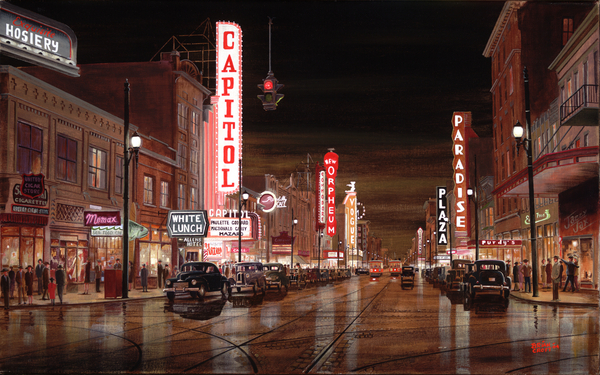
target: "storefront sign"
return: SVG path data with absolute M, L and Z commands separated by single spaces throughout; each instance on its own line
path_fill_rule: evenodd
M 231 251 L 232 254 L 239 254 L 238 247 L 232 247 L 230 251 Z M 242 247 L 242 253 L 250 253 L 249 248 L 245 247 Z
M 0 51 L 9 56 L 38 65 L 50 68 L 71 76 L 78 77 L 80 72 L 76 61 L 77 47 L 77 39 L 73 31 L 66 25 L 30 11 L 20 8 L 5 1 L 0 1 Z
M 454 157 L 453 162 L 454 178 L 455 188 L 454 186 L 455 207 L 456 217 L 454 218 L 455 230 L 464 233 L 469 237 L 469 206 L 467 201 L 468 197 L 466 193 L 468 186 L 468 161 L 467 157 L 468 143 L 468 136 L 467 132 L 470 131 L 471 119 L 471 112 L 454 112 L 453 117 L 453 131 L 452 135 L 453 141 L 453 153 Z
M 546 209 L 542 211 L 544 212 L 535 212 L 536 217 L 535 222 L 537 224 L 551 219 L 552 217 L 551 212 L 550 214 L 550 209 Z M 524 220 L 523 221 L 524 225 L 529 226 L 531 222 L 530 219 L 529 214 L 525 214 L 524 216 Z
M 21 184 L 15 184 L 13 190 L 13 199 L 14 203 L 18 204 L 22 204 L 34 206 L 47 206 L 48 202 L 48 190 L 45 188 L 42 194 L 34 198 L 29 197 L 22 194 L 21 189 Z
M 204 245 L 204 259 L 221 259 L 225 258 L 223 248 L 223 243 L 221 242 L 218 244 L 211 243 L 205 242 Z
M 233 193 L 238 190 L 238 179 L 241 160 L 242 132 L 242 32 L 239 25 L 229 22 L 216 22 L 216 90 L 217 102 L 216 106 L 217 130 L 217 154 L 216 158 L 217 168 L 217 192 Z
M 121 225 L 121 215 L 120 211 L 84 211 L 84 226 L 117 226 Z
M 521 248 L 522 244 L 522 240 L 507 240 L 504 239 L 500 240 L 479 240 L 479 248 L 498 247 L 510 247 Z
M 12 212 L 19 213 L 37 214 L 44 215 L 49 215 L 49 209 L 45 208 L 33 207 L 26 206 L 12 205 Z
M 437 234 L 437 245 L 445 246 L 448 245 L 448 214 L 447 209 L 446 188 L 442 186 L 436 186 L 437 194 L 436 192 L 437 207 L 436 222 Z
M 240 219 L 236 218 L 210 218 L 210 223 L 208 236 L 212 238 L 227 239 L 239 238 Z M 241 219 L 241 231 L 243 239 L 252 239 L 250 226 L 251 222 L 250 219 Z
M 167 228 L 169 237 L 185 237 L 196 236 L 205 237 L 207 233 L 208 220 L 207 219 L 207 211 L 203 210 L 195 210 L 191 211 L 179 210 L 170 210 L 168 214 L 167 223 Z
M 450 260 L 450 256 L 448 255 L 436 255 L 435 257 L 434 255 L 434 260 Z
M 332 259 L 330 258 L 337 259 L 338 259 L 338 257 L 343 260 L 344 254 L 343 252 L 332 251 L 324 250 L 323 253 L 323 257 L 327 259 Z
M 277 198 L 274 193 L 269 191 L 264 191 L 266 192 L 261 193 L 260 198 L 259 196 L 258 203 L 263 206 L 262 207 L 263 212 L 269 212 L 273 211 L 276 207 Z
M 357 214 L 356 205 L 357 201 L 356 192 L 347 192 L 343 203 L 345 208 L 345 218 L 346 238 L 346 242 L 351 248 L 357 247 L 357 220 L 356 216 Z
M 30 198 L 36 198 L 44 194 L 45 189 L 44 184 L 44 175 L 40 173 L 41 174 L 26 174 L 22 175 L 22 182 L 20 186 L 20 191 L 23 196 Z
M 323 230 L 326 225 L 326 173 L 325 168 L 320 165 L 316 162 L 316 176 L 317 178 L 315 200 L 316 198 L 316 212 L 317 214 L 316 231 Z
M 326 234 L 333 237 L 336 233 L 337 227 L 337 221 L 335 215 L 335 179 L 337 175 L 339 157 L 336 153 L 329 151 L 324 157 L 324 164 L 326 173 L 327 185 L 327 219 Z
M 113 237 L 122 237 L 123 233 L 123 229 L 122 225 L 118 226 L 93 226 L 91 229 L 91 236 L 100 236 Z

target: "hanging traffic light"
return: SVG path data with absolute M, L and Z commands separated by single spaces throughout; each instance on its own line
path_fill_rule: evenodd
M 278 103 L 284 96 L 283 94 L 279 94 L 278 91 L 285 86 L 283 84 L 279 84 L 277 79 L 274 76 L 272 72 L 269 72 L 267 78 L 263 79 L 263 84 L 257 84 L 258 88 L 260 88 L 264 95 L 256 95 L 262 101 L 264 110 L 268 111 L 271 110 L 276 110 Z

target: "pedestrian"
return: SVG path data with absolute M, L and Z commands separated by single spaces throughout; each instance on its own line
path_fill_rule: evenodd
M 51 302 L 51 305 L 55 305 L 56 288 L 57 286 L 54 282 L 54 278 L 51 277 L 49 280 L 48 286 L 48 290 L 49 298 Z
M 511 269 L 510 260 L 507 260 L 505 261 L 506 265 L 505 263 L 506 271 L 506 277 L 510 277 L 511 271 L 510 273 Z
M 9 290 L 10 288 L 10 299 L 14 299 L 14 293 L 16 285 L 16 273 L 14 269 L 15 267 L 10 265 L 8 274 L 10 283 Z
M 559 301 L 559 291 L 561 274 L 560 269 L 560 264 L 558 261 L 559 257 L 558 256 L 554 256 L 554 263 L 552 267 L 552 283 L 553 297 L 552 301 L 556 302 Z
M 162 262 L 159 258 L 158 262 L 157 271 L 157 276 L 158 280 L 157 280 L 159 289 L 160 288 L 162 288 L 163 284 L 162 279 L 163 281 L 164 273 L 164 269 L 162 263 Z
M 16 273 L 16 278 L 15 276 L 18 298 L 18 305 L 25 304 L 25 295 L 26 291 L 25 278 L 25 273 L 23 269 L 22 265 L 19 265 L 18 270 Z
M 514 284 L 514 291 L 518 291 L 520 290 L 518 287 L 518 279 L 519 271 L 518 262 L 514 262 L 513 270 Z
M 66 279 L 66 275 L 65 273 L 62 265 L 59 265 L 57 270 L 55 274 L 56 279 L 57 291 L 60 302 L 61 306 L 63 302 L 63 295 Z
M 523 274 L 524 282 L 524 292 L 527 293 L 531 293 L 531 280 L 532 268 L 528 263 L 528 259 L 524 259 L 523 263 L 524 263 L 521 268 L 521 273 Z
M 578 279 L 579 279 L 579 271 L 578 260 L 577 257 L 574 261 L 575 266 L 576 264 L 574 277 L 575 287 L 576 291 L 579 291 L 580 287 Z
M 552 269 L 551 258 L 547 258 L 547 261 L 545 269 L 546 281 L 546 283 L 548 288 L 551 288 L 552 284 Z
M 102 269 L 101 265 L 99 261 L 96 261 L 95 272 L 96 290 L 99 294 L 100 290 L 100 285 L 102 274 Z
M 522 272 L 523 264 L 523 262 L 520 262 L 518 267 L 519 283 L 519 287 L 520 291 L 525 291 L 524 286 L 524 276 Z
M 142 266 L 141 272 L 140 272 L 142 288 L 143 288 L 143 292 L 148 292 L 147 288 L 148 284 L 148 268 L 147 270 L 146 265 L 145 262 Z
M 37 278 L 38 284 L 38 295 L 41 295 L 43 290 L 43 274 L 44 266 L 42 260 L 43 259 L 38 259 L 38 264 L 35 269 L 35 274 Z
M 566 271 L 567 278 L 566 281 L 565 285 L 562 292 L 566 292 L 566 290 L 569 284 L 569 282 L 571 283 L 572 293 L 575 291 L 574 277 L 575 275 L 575 269 L 580 267 L 573 262 L 574 257 L 572 256 L 568 256 L 569 260 L 568 262 L 563 259 L 559 260 L 567 266 Z
M 563 278 L 562 280 L 564 269 L 562 262 L 559 262 L 560 268 L 560 276 L 559 287 L 562 288 L 562 287 Z M 560 257 L 559 258 L 560 260 Z
M 33 301 L 33 288 L 34 278 L 33 267 L 30 265 L 27 266 L 27 271 L 25 274 L 25 282 L 27 290 L 28 301 L 29 305 L 31 305 Z
M 128 275 L 129 291 L 131 291 L 134 280 L 134 269 L 133 262 L 131 261 L 129 261 L 128 268 Z
M 543 288 L 546 288 L 545 267 L 546 268 L 545 260 L 543 257 L 541 261 L 541 266 L 540 270 L 541 270 L 540 274 L 541 282 Z
M 116 270 L 122 270 L 122 264 L 120 263 L 120 259 L 118 258 L 117 257 L 116 262 L 113 268 Z
M 46 300 L 49 298 L 46 298 L 48 291 L 49 280 L 50 276 L 49 267 L 49 263 L 45 261 L 42 276 L 43 283 L 42 284 L 43 291 L 42 300 Z
M 170 270 L 168 262 L 165 266 L 163 278 L 164 282 L 165 281 L 170 277 Z
M 10 284 L 10 280 L 8 274 L 8 269 L 4 268 L 2 270 L 2 275 L 0 278 L 0 287 L 2 294 L 4 302 L 4 309 L 7 310 L 9 309 L 9 298 Z
M 89 294 L 89 286 L 91 278 L 91 264 L 89 260 L 85 263 L 84 270 L 85 268 L 84 281 L 84 290 L 83 294 L 85 295 Z

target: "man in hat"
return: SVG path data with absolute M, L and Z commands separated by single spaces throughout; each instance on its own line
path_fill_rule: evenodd
M 519 272 L 519 267 L 518 262 L 514 262 L 513 271 L 513 279 L 514 291 L 518 291 L 520 290 L 518 286 Z
M 148 286 L 148 268 L 147 270 L 146 265 L 145 262 L 142 266 L 141 272 L 140 272 L 142 288 L 143 288 L 143 292 L 148 292 L 147 288 Z
M 43 274 L 44 266 L 42 260 L 43 259 L 38 259 L 38 264 L 35 268 L 35 274 L 37 278 L 38 284 L 38 295 L 42 295 L 43 285 Z
M 42 274 L 42 285 L 43 291 L 42 300 L 47 300 L 46 296 L 48 295 L 48 289 L 50 274 L 49 268 L 49 264 L 50 263 L 46 262 L 44 264 L 44 268 Z
M 560 261 L 564 263 L 567 267 L 566 271 L 567 279 L 565 285 L 562 292 L 566 292 L 566 290 L 569 284 L 569 282 L 571 283 L 572 291 L 573 293 L 575 289 L 574 281 L 575 269 L 580 267 L 573 262 L 574 257 L 572 255 L 568 257 L 569 261 L 568 262 L 561 258 Z
M 162 263 L 162 262 L 159 258 L 158 262 L 157 271 L 157 277 L 158 287 L 161 288 L 163 284 L 164 270 Z
M 559 261 L 558 263 L 559 258 L 558 256 L 554 256 L 554 263 L 552 267 L 552 281 L 553 297 L 552 301 L 556 302 L 559 301 L 559 287 L 561 275 L 561 270 L 560 272 L 561 265 Z
M 55 275 L 56 278 L 57 292 L 59 298 L 61 306 L 63 302 L 63 296 L 64 288 L 66 280 L 66 275 L 65 273 L 62 265 L 59 265 Z
M 4 309 L 7 310 L 9 309 L 9 298 L 10 282 L 8 274 L 8 269 L 4 268 L 2 270 L 2 275 L 0 278 L 0 288 L 3 296 L 4 302 Z
M 524 280 L 524 292 L 527 293 L 531 293 L 531 280 L 532 268 L 530 264 L 529 266 L 528 259 L 524 259 L 523 262 L 524 263 L 522 267 L 521 268 L 521 273 L 523 274 Z
M 23 269 L 22 265 L 19 265 L 15 278 L 17 288 L 18 300 L 18 304 L 25 304 L 26 287 L 25 280 L 25 273 Z

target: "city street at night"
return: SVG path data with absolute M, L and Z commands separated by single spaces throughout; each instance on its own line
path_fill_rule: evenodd
M 218 373 L 459 373 L 484 374 L 509 373 L 596 373 L 598 368 L 598 311 L 595 307 L 534 304 L 512 298 L 507 312 L 464 312 L 462 304 L 453 305 L 437 288 L 418 278 L 413 289 L 402 289 L 399 281 L 386 275 L 376 279 L 365 275 L 326 284 L 311 285 L 299 290 L 294 287 L 287 292 L 271 290 L 264 295 L 250 292 L 234 293 L 229 299 L 213 292 L 200 300 L 181 295 L 172 303 L 154 291 L 155 298 L 80 305 L 49 306 L 17 309 L 4 313 L 0 320 L 2 356 L 0 366 L 4 372 L 59 372 L 64 373 L 101 372 Z M 533 353 L 532 344 L 549 344 L 545 352 Z

